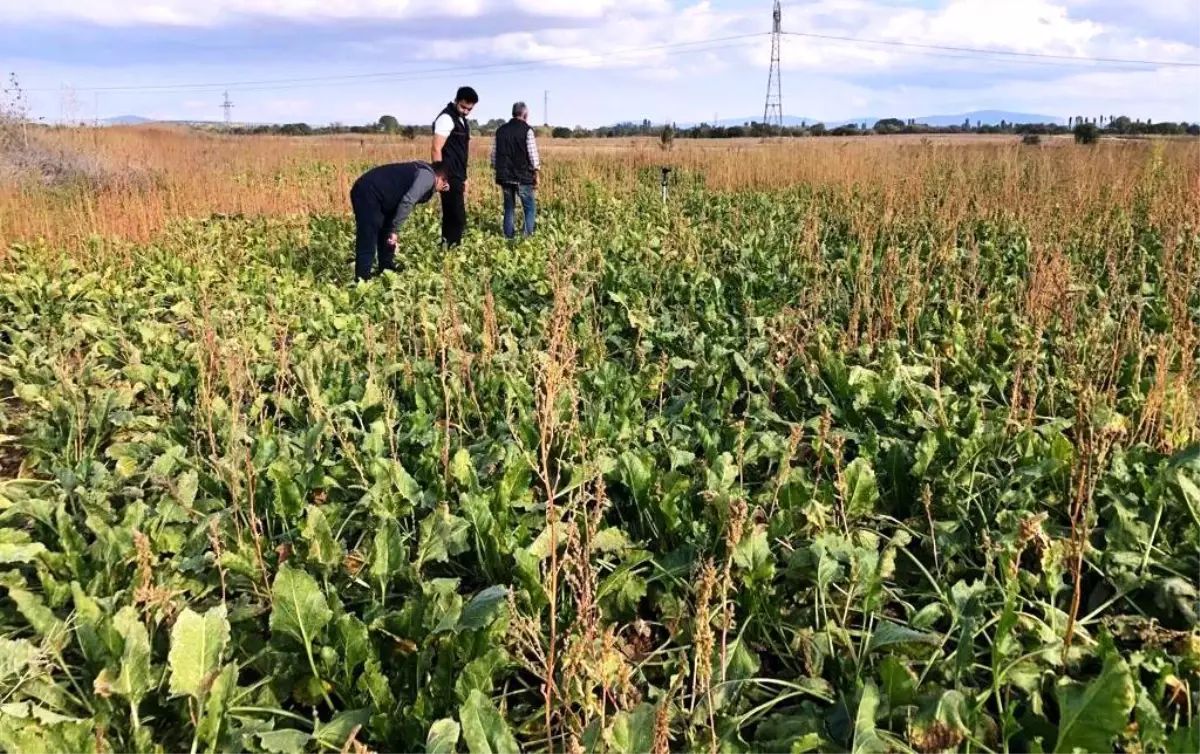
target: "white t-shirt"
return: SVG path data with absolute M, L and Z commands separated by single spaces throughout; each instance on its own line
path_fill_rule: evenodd
M 443 112 L 435 119 L 434 126 L 434 133 L 439 136 L 449 137 L 454 129 L 454 121 L 447 113 Z

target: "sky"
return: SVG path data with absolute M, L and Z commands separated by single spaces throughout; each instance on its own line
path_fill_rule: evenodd
M 629 120 L 678 123 L 762 116 L 770 56 L 771 0 L 57 0 L 0 0 L 0 72 L 14 72 L 35 116 L 51 121 L 134 114 L 157 119 L 221 120 L 223 92 L 228 89 L 235 121 L 366 124 L 388 113 L 407 123 L 429 124 L 461 84 L 474 86 L 481 97 L 474 115 L 481 120 L 507 117 L 514 101 L 528 102 L 532 122 L 591 127 Z M 1200 121 L 1200 66 L 1133 65 L 1061 59 L 1082 57 L 1200 64 L 1200 0 L 786 0 L 782 8 L 781 84 L 785 115 L 828 121 L 870 117 L 912 117 L 996 109 L 1061 117 L 1127 114 L 1135 118 Z M 880 42 L 991 50 L 1031 55 L 984 55 Z

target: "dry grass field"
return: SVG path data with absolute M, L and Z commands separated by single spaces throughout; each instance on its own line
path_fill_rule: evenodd
M 541 140 L 547 166 L 542 194 L 547 200 L 577 193 L 584 178 L 601 181 L 618 194 L 635 188 L 630 176 L 638 169 L 670 165 L 702 173 L 706 186 L 715 190 L 833 185 L 866 190 L 879 197 L 889 212 L 914 208 L 908 200 L 952 180 L 962 188 L 945 194 L 951 205 L 1038 217 L 1059 225 L 1107 203 L 1127 204 L 1152 168 L 1162 189 L 1151 197 L 1165 212 L 1195 212 L 1200 150 L 1196 140 L 1107 142 L 1092 150 L 1072 149 L 1069 137 L 1049 139 L 1040 147 L 1021 146 L 1018 136 L 897 136 L 796 140 L 680 140 L 666 153 L 654 139 L 586 140 Z M 348 188 L 361 170 L 380 162 L 428 158 L 427 141 L 396 138 L 247 136 L 232 138 L 180 128 L 150 126 L 47 132 L 47 141 L 98 164 L 101 186 L 82 181 L 47 189 L 39 184 L 0 184 L 0 243 L 41 238 L 74 246 L 94 235 L 146 241 L 173 219 L 224 214 L 272 215 L 348 212 Z M 473 142 L 473 155 L 482 165 L 476 170 L 474 200 L 494 193 L 485 166 L 490 140 L 480 137 Z M 1043 217 L 1050 211 L 1069 213 L 1054 219 Z

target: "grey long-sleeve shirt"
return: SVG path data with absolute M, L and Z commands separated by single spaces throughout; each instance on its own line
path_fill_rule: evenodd
M 390 232 L 396 233 L 417 204 L 428 202 L 435 192 L 436 182 L 434 172 L 428 163 L 421 161 L 395 163 L 378 166 L 369 170 L 358 179 L 359 186 L 369 190 L 378 201 L 385 218 L 390 218 Z

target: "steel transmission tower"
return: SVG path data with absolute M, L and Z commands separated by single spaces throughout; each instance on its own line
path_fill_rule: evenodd
M 781 36 L 781 9 L 780 0 L 774 0 L 773 13 L 772 44 L 771 58 L 767 91 L 764 108 L 764 123 L 768 125 L 774 125 L 782 127 L 783 123 L 781 88 L 780 56 Z
M 221 107 L 224 111 L 224 122 L 227 129 L 232 124 L 232 118 L 231 111 L 234 106 L 229 97 L 228 90 L 224 94 L 224 100 Z

